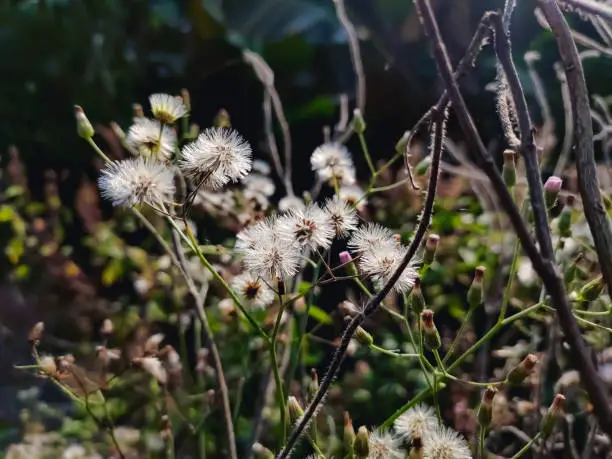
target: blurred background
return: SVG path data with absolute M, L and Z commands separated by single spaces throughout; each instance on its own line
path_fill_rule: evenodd
M 0 259 L 0 442 L 5 443 L 19 438 L 23 404 L 17 393 L 31 384 L 31 378 L 13 372 L 12 364 L 28 362 L 27 331 L 36 320 L 44 320 L 52 331 L 51 347 L 73 353 L 84 342 L 95 340 L 100 320 L 127 303 L 133 306 L 136 317 L 141 298 L 131 272 L 146 273 L 147 249 L 153 245 L 142 232 L 125 225 L 126 234 L 120 242 L 93 229 L 112 214 L 108 205 L 98 200 L 95 182 L 99 165 L 88 145 L 75 132 L 73 105 L 82 105 L 104 143 L 111 138 L 109 124 L 114 121 L 125 129 L 131 124 L 133 103 L 146 105 L 148 95 L 155 92 L 177 93 L 184 87 L 191 93 L 193 122 L 208 127 L 220 109 L 228 110 L 233 125 L 252 143 L 257 157 L 266 158 L 262 111 L 263 89 L 252 68 L 242 60 L 244 48 L 261 54 L 273 70 L 293 136 L 296 192 L 305 190 L 312 182 L 308 156 L 323 139 L 322 126 L 337 123 L 342 93 L 354 103 L 355 82 L 345 34 L 331 0 L 0 0 L 0 136 L 1 162 L 0 245 L 4 252 Z M 391 157 L 398 139 L 440 95 L 440 80 L 410 0 L 346 0 L 347 11 L 358 31 L 367 81 L 366 136 L 375 160 Z M 513 25 L 513 49 L 528 98 L 533 103 L 533 91 L 523 59 L 524 52 L 537 49 L 543 57 L 537 64 L 561 134 L 563 123 L 561 96 L 553 68 L 557 53 L 552 37 L 535 22 L 532 2 L 519 2 Z M 503 6 L 500 0 L 431 0 L 452 59 L 456 63 L 462 55 L 484 10 Z M 500 145 L 504 143 L 495 111 L 494 93 L 484 88 L 495 79 L 495 61 L 489 48 L 461 86 L 485 141 Z M 589 90 L 607 95 L 612 68 L 609 58 L 585 61 Z M 147 307 L 164 305 L 159 292 L 145 294 Z M 590 25 L 574 19 L 573 26 L 587 35 L 596 36 Z M 450 138 L 462 142 L 452 116 L 449 125 Z M 357 170 L 365 171 L 363 159 L 356 154 Z M 56 401 L 63 397 L 52 393 L 46 395 Z M 355 138 L 348 145 L 358 151 Z M 534 118 L 541 119 L 534 103 Z

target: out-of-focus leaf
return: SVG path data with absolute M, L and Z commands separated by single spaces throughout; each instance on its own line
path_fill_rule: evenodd
M 24 252 L 24 248 L 23 239 L 17 237 L 13 237 L 9 242 L 5 248 L 5 253 L 9 260 L 13 264 L 17 264 L 21 258 Z
M 309 308 L 309 316 L 316 320 L 318 322 L 324 324 L 328 324 L 332 323 L 332 320 L 330 316 L 324 311 L 318 307 L 312 304 Z
M 102 282 L 104 286 L 109 286 L 115 283 L 124 273 L 124 265 L 122 261 L 118 259 L 112 259 L 105 268 L 102 274 Z
M 291 117 L 293 122 L 300 119 L 310 119 L 319 117 L 326 118 L 333 116 L 336 108 L 336 104 L 332 98 L 327 96 L 320 96 L 313 99 L 294 113 Z

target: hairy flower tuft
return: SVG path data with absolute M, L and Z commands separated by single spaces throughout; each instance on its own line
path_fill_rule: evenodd
M 438 420 L 432 408 L 423 404 L 418 404 L 408 410 L 397 419 L 394 424 L 395 431 L 404 439 L 409 440 L 416 438 L 422 438 L 426 431 L 434 429 L 438 426 Z
M 208 128 L 193 142 L 183 147 L 179 166 L 187 176 L 193 180 L 197 186 L 203 186 L 210 189 L 218 189 L 230 182 L 237 182 L 248 174 L 252 166 L 252 150 L 248 142 L 235 130 L 228 128 Z
M 175 131 L 167 126 L 163 126 L 159 121 L 146 118 L 137 118 L 134 123 L 129 129 L 126 138 L 126 144 L 131 153 L 138 156 L 148 157 L 163 160 L 167 160 L 171 158 L 177 141 Z
M 291 209 L 284 215 L 278 219 L 278 231 L 287 239 L 295 241 L 298 247 L 306 249 L 327 248 L 331 246 L 335 232 L 329 215 L 315 203 L 307 206 L 305 210 L 297 209 Z
M 174 96 L 167 94 L 160 93 L 158 94 L 152 94 L 149 99 L 153 116 L 162 123 L 167 124 L 172 124 L 177 120 L 187 115 L 188 109 L 180 96 Z
M 319 180 L 326 182 L 335 179 L 339 185 L 352 185 L 355 181 L 355 169 L 352 158 L 347 148 L 340 144 L 336 143 L 325 143 L 315 149 L 310 158 L 312 169 L 316 174 Z
M 157 205 L 162 202 L 171 200 L 175 192 L 174 177 L 172 170 L 162 163 L 140 157 L 110 163 L 103 169 L 98 180 L 99 187 L 104 198 L 110 200 L 114 206 L 124 206 L 129 207 L 139 204 Z
M 357 229 L 358 219 L 354 208 L 345 201 L 335 197 L 326 201 L 325 209 L 329 216 L 337 237 L 341 238 L 344 237 L 349 233 Z
M 242 299 L 244 304 L 256 308 L 263 308 L 273 302 L 275 296 L 274 293 L 262 279 L 255 277 L 250 273 L 246 272 L 233 278 L 231 285 L 233 289 L 237 292 L 238 296 Z
M 368 459 L 400 459 L 405 456 L 405 452 L 401 450 L 401 439 L 388 431 L 375 430 L 370 433 L 369 440 L 369 452 Z
M 372 277 L 374 281 L 385 284 L 390 280 L 395 271 L 399 268 L 408 249 L 400 246 L 396 247 L 384 247 L 384 246 L 375 251 L 366 251 L 359 259 L 359 266 L 363 274 Z M 402 272 L 393 287 L 398 293 L 405 293 L 413 286 L 418 275 L 415 263 L 410 263 Z
M 468 444 L 465 439 L 452 429 L 443 426 L 439 426 L 433 429 L 429 429 L 424 432 L 423 441 L 423 459 L 471 459 L 471 453 Z
M 358 254 L 362 254 L 374 252 L 381 250 L 390 250 L 399 248 L 399 244 L 396 238 L 394 238 L 392 231 L 387 228 L 375 223 L 368 223 L 361 227 L 354 232 L 348 242 L 349 249 Z

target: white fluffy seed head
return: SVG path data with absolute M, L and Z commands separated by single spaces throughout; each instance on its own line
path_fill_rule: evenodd
M 401 448 L 401 439 L 388 431 L 373 430 L 369 436 L 369 452 L 368 459 L 404 459 L 405 453 Z
M 278 228 L 278 221 L 273 218 L 268 218 L 240 232 L 237 236 L 235 250 L 243 255 L 243 263 L 246 269 L 254 276 L 274 281 L 280 279 L 285 280 L 291 278 L 297 272 L 301 255 L 291 240 L 286 237 Z
M 328 214 L 335 231 L 336 237 L 342 238 L 346 236 L 351 232 L 357 229 L 358 219 L 355 209 L 345 201 L 336 197 L 328 199 L 325 206 L 325 210 Z
M 174 96 L 167 94 L 159 93 L 157 94 L 152 94 L 149 98 L 152 113 L 154 117 L 162 123 L 167 124 L 172 124 L 177 120 L 187 115 L 188 110 L 181 97 L 179 96 Z
M 383 247 L 373 250 L 367 251 L 362 253 L 359 259 L 359 266 L 363 274 L 372 278 L 375 282 L 386 284 L 399 267 L 406 253 L 407 249 L 401 246 L 393 247 Z M 411 262 L 402 272 L 393 286 L 394 290 L 400 293 L 404 293 L 410 290 L 414 284 L 415 280 L 419 274 Z
M 294 241 L 297 246 L 304 249 L 314 249 L 321 248 L 326 249 L 331 246 L 335 232 L 329 215 L 315 203 L 307 206 L 305 210 L 297 209 L 292 209 L 278 219 L 278 230 L 284 238 Z
M 263 308 L 273 302 L 275 297 L 274 293 L 262 279 L 254 276 L 248 272 L 243 273 L 243 274 L 235 276 L 232 280 L 231 285 L 245 305 L 255 308 Z
M 102 171 L 98 181 L 102 196 L 111 201 L 114 206 L 122 206 L 129 207 L 139 204 L 157 205 L 161 202 L 171 201 L 175 193 L 174 176 L 172 170 L 162 163 L 149 159 L 138 157 L 109 163 Z
M 434 429 L 438 426 L 438 420 L 432 408 L 423 404 L 418 404 L 405 412 L 395 421 L 394 426 L 396 433 L 404 439 L 409 441 L 415 438 L 422 438 L 426 431 Z
M 325 143 L 315 149 L 310 158 L 312 169 L 316 174 L 319 180 L 326 182 L 335 179 L 338 185 L 352 185 L 355 181 L 355 169 L 351 155 L 347 148 L 340 144 L 336 143 Z
M 235 130 L 228 128 L 208 128 L 193 142 L 183 147 L 181 160 L 179 162 L 179 166 L 187 176 L 193 180 L 197 185 L 212 189 L 218 189 L 230 182 L 236 182 L 244 178 L 252 168 L 252 151 L 248 142 Z
M 371 252 L 377 252 L 383 250 L 388 250 L 397 249 L 400 245 L 391 230 L 381 225 L 370 222 L 356 230 L 352 235 L 348 242 L 349 249 L 359 255 Z
M 146 118 L 137 118 L 133 125 L 129 129 L 126 138 L 126 144 L 131 153 L 135 155 L 162 160 L 169 160 L 173 153 L 177 140 L 175 131 L 167 126 L 163 126 L 159 121 Z
M 292 209 L 299 210 L 306 210 L 306 205 L 302 199 L 296 196 L 289 195 L 284 197 L 279 201 L 278 208 L 279 212 L 283 213 L 288 211 Z
M 260 174 L 256 173 L 252 173 L 244 178 L 243 182 L 245 186 L 247 191 L 260 194 L 266 197 L 270 197 L 274 194 L 276 190 L 274 182 L 270 178 L 265 175 Z
M 423 436 L 423 459 L 471 459 L 471 454 L 469 446 L 465 439 L 452 429 L 442 426 L 435 427 L 437 428 L 427 430 Z

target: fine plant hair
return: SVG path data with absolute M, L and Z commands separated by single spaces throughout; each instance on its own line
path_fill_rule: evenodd
M 561 327 L 566 335 L 583 380 L 591 399 L 602 430 L 612 435 L 611 413 L 607 400 L 604 386 L 587 349 L 575 319 L 563 285 L 555 270 L 552 257 L 552 250 L 535 149 L 532 138 L 533 132 L 520 86 L 514 86 L 518 79 L 516 75 L 509 51 L 508 38 L 503 32 L 503 27 L 499 27 L 500 21 L 496 19 L 496 50 L 499 58 L 507 73 L 511 91 L 516 100 L 521 136 L 528 135 L 521 139 L 523 156 L 526 160 L 527 176 L 536 227 L 536 236 L 543 252 L 538 250 L 522 217 L 500 175 L 493 160 L 482 142 L 452 73 L 450 61 L 430 4 L 427 0 L 414 0 L 427 36 L 434 44 L 434 56 L 438 69 L 450 93 L 453 107 L 473 153 L 477 155 L 482 168 L 489 177 L 502 207 L 508 215 L 520 241 L 534 268 L 543 281 L 558 314 Z

